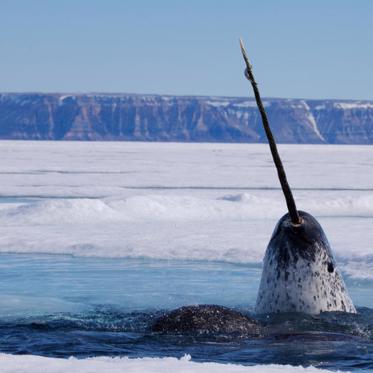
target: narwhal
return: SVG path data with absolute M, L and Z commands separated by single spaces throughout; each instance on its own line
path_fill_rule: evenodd
M 303 211 L 298 211 L 286 175 L 268 120 L 244 45 L 240 38 L 240 45 L 243 57 L 246 65 L 245 76 L 251 83 L 271 152 L 288 209 L 288 213 L 282 217 L 276 226 L 266 251 L 263 264 L 262 276 L 255 309 L 257 313 L 268 313 L 301 312 L 309 314 L 316 314 L 327 311 L 340 311 L 352 313 L 357 313 L 336 265 L 329 243 L 321 226 L 313 216 Z
M 255 308 L 256 314 L 265 314 L 299 312 L 312 315 L 330 311 L 339 311 L 351 313 L 357 313 L 340 274 L 324 231 L 315 218 L 309 213 L 297 210 L 295 202 L 268 120 L 246 51 L 240 38 L 240 45 L 243 57 L 246 65 L 245 76 L 251 83 L 278 176 L 285 199 L 288 211 L 278 222 L 267 247 L 263 263 L 262 275 Z M 199 335 L 227 333 L 242 335 L 256 335 L 260 330 L 260 324 L 254 320 L 238 312 L 225 307 L 214 305 L 196 305 L 182 307 L 164 315 L 156 320 L 151 329 L 156 332 L 181 334 L 194 333 Z

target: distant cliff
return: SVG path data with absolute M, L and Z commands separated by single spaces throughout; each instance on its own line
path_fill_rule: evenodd
M 244 98 L 176 96 L 117 94 L 29 94 L 0 94 L 0 139 L 52 140 L 130 140 L 153 141 L 230 142 L 266 142 L 255 100 Z M 310 100 L 292 99 L 263 99 L 273 131 L 278 142 L 287 143 L 373 144 L 373 101 Z

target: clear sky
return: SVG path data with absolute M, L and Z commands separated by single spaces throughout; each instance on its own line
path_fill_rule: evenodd
M 112 92 L 244 96 L 251 92 L 243 76 L 243 63 L 238 44 L 238 37 L 243 36 L 263 96 L 276 97 L 373 99 L 373 0 L 152 0 L 0 0 L 0 91 L 89 92 Z

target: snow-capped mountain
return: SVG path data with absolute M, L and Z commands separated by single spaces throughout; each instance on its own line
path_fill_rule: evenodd
M 8 93 L 0 95 L 0 139 L 79 140 L 117 140 L 219 142 L 266 142 L 257 106 L 253 98 L 143 95 L 127 94 L 71 94 Z M 287 143 L 321 143 L 366 144 L 373 143 L 373 101 L 330 100 L 276 99 L 265 98 L 264 102 L 273 131 L 278 142 Z

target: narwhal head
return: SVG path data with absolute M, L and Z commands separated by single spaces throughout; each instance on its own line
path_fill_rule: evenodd
M 264 258 L 262 276 L 256 304 L 256 313 L 302 312 L 309 314 L 316 314 L 327 311 L 333 311 L 356 312 L 352 302 L 347 292 L 344 282 L 337 268 L 327 239 L 320 225 L 312 215 L 299 210 L 300 224 L 294 224 L 288 214 L 282 217 L 275 228 Z
M 256 313 L 302 312 L 310 314 L 317 314 L 324 311 L 332 311 L 357 312 L 348 294 L 342 278 L 337 269 L 329 244 L 323 231 L 316 219 L 306 212 L 298 211 L 286 175 L 267 117 L 246 51 L 240 39 L 241 49 L 246 66 L 245 76 L 251 83 L 271 152 L 289 213 L 281 218 L 277 225 L 267 248 L 264 260 L 262 276 L 256 304 Z

